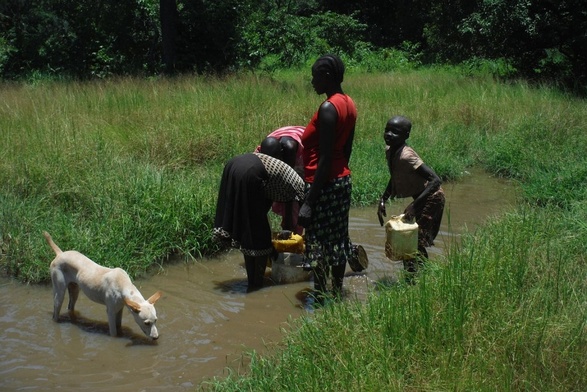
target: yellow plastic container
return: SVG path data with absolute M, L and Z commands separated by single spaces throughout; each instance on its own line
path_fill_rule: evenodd
M 289 239 L 277 239 L 275 234 L 272 241 L 273 245 L 277 252 L 281 253 L 286 252 L 292 253 L 296 253 L 300 254 L 304 252 L 304 244 L 303 237 L 297 234 L 292 234 Z
M 272 242 L 275 249 L 278 253 L 278 258 L 271 263 L 271 276 L 273 281 L 279 284 L 300 282 L 309 280 L 311 276 L 311 272 L 305 271 L 301 268 L 304 258 L 303 254 L 305 246 L 302 236 L 292 233 L 288 239 L 278 239 L 278 233 L 273 233 L 273 238 Z
M 413 259 L 416 257 L 418 249 L 418 224 L 414 222 L 405 221 L 403 214 L 397 216 L 393 216 L 385 223 L 386 235 L 385 253 L 388 258 L 392 260 L 406 260 Z

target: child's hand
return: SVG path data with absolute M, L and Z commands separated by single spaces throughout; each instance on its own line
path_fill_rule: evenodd
M 378 206 L 377 214 L 379 221 L 380 225 L 383 226 L 384 222 L 384 218 L 382 217 L 386 216 L 385 200 L 381 199 Z
M 404 213 L 404 217 L 402 218 L 406 221 L 412 221 L 415 217 L 415 209 L 413 203 L 411 203 L 405 208 Z

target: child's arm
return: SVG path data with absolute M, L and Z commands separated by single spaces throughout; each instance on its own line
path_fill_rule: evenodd
M 418 174 L 427 180 L 427 185 L 425 189 L 418 195 L 414 197 L 414 201 L 407 206 L 404 212 L 405 218 L 409 220 L 414 217 L 415 213 L 414 212 L 419 209 L 420 205 L 425 202 L 425 201 L 431 193 L 436 192 L 439 188 L 441 184 L 441 181 L 437 174 L 429 167 L 424 163 L 416 169 L 416 173 Z

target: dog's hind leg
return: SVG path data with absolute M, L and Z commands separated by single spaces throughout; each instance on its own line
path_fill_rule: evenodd
M 58 322 L 61 309 L 63 303 L 65 298 L 65 287 L 61 288 L 54 285 L 53 296 L 54 301 L 53 318 L 54 321 Z
M 58 272 L 52 271 L 51 274 L 52 278 L 53 294 L 54 305 L 53 312 L 53 320 L 57 322 L 59 321 L 59 317 L 62 305 L 65 299 L 66 287 L 63 276 Z
M 71 313 L 75 312 L 74 311 L 75 305 L 79 296 L 79 293 L 80 289 L 78 284 L 72 282 L 68 285 L 69 300 L 68 307 L 68 311 Z

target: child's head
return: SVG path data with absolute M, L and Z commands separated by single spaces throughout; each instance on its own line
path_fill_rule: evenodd
M 387 121 L 384 133 L 384 140 L 388 146 L 398 146 L 404 143 L 409 137 L 412 125 L 410 120 L 403 116 L 395 116 Z

